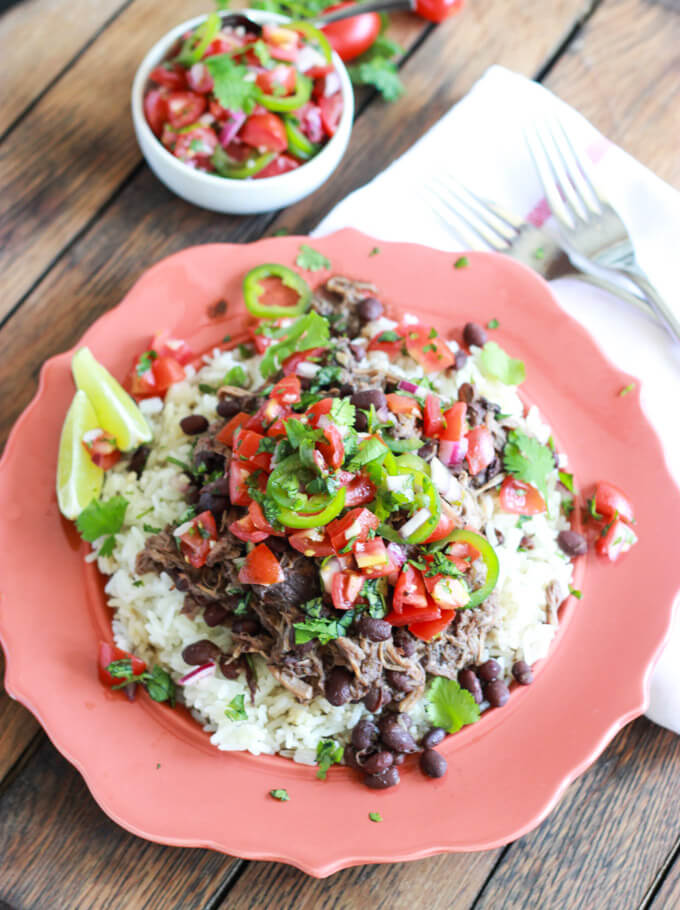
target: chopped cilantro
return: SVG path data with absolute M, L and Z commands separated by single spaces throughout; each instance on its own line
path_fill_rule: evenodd
M 244 388 L 249 384 L 249 377 L 241 365 L 235 365 L 227 371 L 222 384 L 232 386 Z
M 147 372 L 151 369 L 153 360 L 157 359 L 158 355 L 156 351 L 152 350 L 147 350 L 140 356 L 135 369 L 136 373 L 140 376 Z
M 287 790 L 282 788 L 280 789 L 273 789 L 269 791 L 269 794 L 272 798 L 282 802 L 289 801 L 290 798 Z
M 559 470 L 558 473 L 558 477 L 563 486 L 572 493 L 574 493 L 574 481 L 573 474 Z
M 368 815 L 369 820 L 376 823 L 382 822 L 383 818 L 379 812 L 369 812 Z
M 192 470 L 188 464 L 178 459 L 173 456 L 167 456 L 166 461 L 179 467 L 187 474 L 190 475 L 193 473 Z
M 273 58 L 266 43 L 262 40 L 256 40 L 252 47 L 252 50 L 258 59 L 259 63 L 266 68 L 271 68 L 273 64 Z
M 111 688 L 120 689 L 131 683 L 140 683 L 146 688 L 149 695 L 155 702 L 167 702 L 174 707 L 175 695 L 175 686 L 169 674 L 159 666 L 155 666 L 150 670 L 137 675 L 133 673 L 131 660 L 127 658 L 111 662 L 106 668 L 111 677 L 122 681 Z
M 354 611 L 350 610 L 343 613 L 340 618 L 314 618 L 294 624 L 296 644 L 302 644 L 317 638 L 322 646 L 334 639 L 345 636 L 346 632 L 354 618 Z
M 620 398 L 625 396 L 635 389 L 635 383 L 631 381 L 631 383 L 624 387 L 619 390 L 618 395 Z
M 231 341 L 231 335 L 228 334 L 222 337 L 222 343 L 226 344 L 227 343 Z
M 525 366 L 521 360 L 511 358 L 502 348 L 494 342 L 490 341 L 485 344 L 479 357 L 479 365 L 481 370 L 487 378 L 496 379 L 508 385 L 517 385 L 525 380 Z
M 280 227 L 271 235 L 275 237 L 286 236 L 290 234 L 290 230 L 285 227 Z
M 564 499 L 561 504 L 561 508 L 565 516 L 565 517 L 569 518 L 575 507 L 575 504 L 573 498 L 568 499 Z
M 598 520 L 602 520 L 604 516 L 598 513 L 595 506 L 595 498 L 594 496 L 587 500 L 587 503 L 590 514 L 594 519 Z
M 373 247 L 369 253 L 369 257 L 372 257 L 379 254 L 380 252 L 380 248 L 378 247 Z
M 439 574 L 455 577 L 461 577 L 462 573 L 455 563 L 450 559 L 441 551 L 436 551 L 432 554 L 432 558 L 425 574 L 426 577 L 432 577 Z
M 138 587 L 144 586 L 143 585 L 143 581 L 140 579 L 138 579 L 133 582 L 133 586 Z
M 383 619 L 388 612 L 384 595 L 384 582 L 381 586 L 381 579 L 367 579 L 364 583 L 361 593 L 362 598 L 365 598 L 367 602 L 367 612 L 372 618 Z
M 503 451 L 503 459 L 505 470 L 515 475 L 520 480 L 533 485 L 542 495 L 545 500 L 547 497 L 547 476 L 554 468 L 554 462 L 552 454 L 547 447 L 542 445 L 536 440 L 517 430 L 512 430 L 508 435 L 508 440 Z
M 331 765 L 342 761 L 344 750 L 342 745 L 331 739 L 321 739 L 317 746 L 316 759 L 319 769 L 316 775 L 318 779 L 325 780 L 327 776 L 327 772 Z
M 284 359 L 297 351 L 308 350 L 315 347 L 325 347 L 329 339 L 329 328 L 328 321 L 318 314 L 312 311 L 299 318 L 291 325 L 278 330 L 277 335 L 281 340 L 269 346 L 266 351 L 260 365 L 260 370 L 263 377 L 267 378 L 279 369 L 281 363 Z
M 465 725 L 475 723 L 480 718 L 480 709 L 470 692 L 460 686 L 457 681 L 441 677 L 435 677 L 428 690 L 426 711 L 433 726 L 444 728 L 448 733 L 455 733 Z
M 277 444 L 277 440 L 272 437 L 263 437 L 260 441 L 258 447 L 255 454 L 266 453 L 273 453 L 275 449 Z
M 493 318 L 487 322 L 487 328 L 493 330 L 498 328 L 499 326 L 499 320 L 495 317 Z
M 83 540 L 91 543 L 101 537 L 107 535 L 99 550 L 99 556 L 110 556 L 115 546 L 115 534 L 121 529 L 129 501 L 120 494 L 104 501 L 93 499 L 91 503 L 81 512 L 76 521 L 76 526 Z
M 245 360 L 252 359 L 255 353 L 253 346 L 249 344 L 240 343 L 237 349 L 242 359 Z
M 346 68 L 354 85 L 370 85 L 379 91 L 385 101 L 396 101 L 404 92 L 404 87 L 399 76 L 396 65 L 390 60 L 384 57 L 376 57 L 372 59 L 363 59 L 365 55 L 356 62 Z
M 297 266 L 307 271 L 315 272 L 321 270 L 329 270 L 331 266 L 330 260 L 318 251 L 306 244 L 302 244 L 299 249 L 295 262 Z
M 244 78 L 248 72 L 248 67 L 235 63 L 230 54 L 218 54 L 205 59 L 205 63 L 214 81 L 213 91 L 220 104 L 225 108 L 232 111 L 242 111 L 246 114 L 251 114 L 258 100 L 258 90 L 255 82 L 248 81 Z
M 237 695 L 233 698 L 225 709 L 224 713 L 228 720 L 234 721 L 247 720 L 247 713 L 244 707 L 244 701 L 245 695 L 242 693 Z
M 454 268 L 457 269 L 465 268 L 469 265 L 469 261 L 467 257 L 461 255 L 454 263 Z
M 573 596 L 580 600 L 583 596 L 581 591 L 577 589 L 569 588 L 569 593 Z
M 143 529 L 145 533 L 156 534 L 161 533 L 161 528 L 156 527 L 146 523 L 143 524 Z
M 401 336 L 396 332 L 392 330 L 386 330 L 377 336 L 377 341 L 381 343 L 387 343 L 396 342 L 401 340 Z
M 338 426 L 343 426 L 353 427 L 355 419 L 355 407 L 348 398 L 336 398 L 333 401 L 329 415 L 330 419 Z
M 536 260 L 543 260 L 545 257 L 545 252 L 543 248 L 539 247 L 534 251 L 533 255 Z
M 346 469 L 352 471 L 357 471 L 365 465 L 385 455 L 388 449 L 385 443 L 374 437 L 369 437 L 360 444 L 356 452 L 347 465 Z
M 436 329 L 433 327 L 429 330 L 428 337 L 428 338 L 432 339 L 438 337 L 438 333 Z M 436 350 L 436 345 L 435 348 Z
M 205 394 L 216 394 L 217 390 L 214 386 L 204 383 L 199 383 L 199 391 Z

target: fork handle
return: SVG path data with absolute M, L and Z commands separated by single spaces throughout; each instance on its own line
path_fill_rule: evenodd
M 623 274 L 636 285 L 649 301 L 651 306 L 674 339 L 680 342 L 680 321 L 668 304 L 645 274 L 641 271 L 623 270 Z

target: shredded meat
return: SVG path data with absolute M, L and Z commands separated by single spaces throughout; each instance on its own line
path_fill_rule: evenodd
M 496 618 L 498 610 L 498 602 L 496 596 L 492 594 L 485 602 L 475 609 L 459 611 L 451 627 L 438 638 L 427 644 L 425 670 L 430 674 L 455 679 L 459 670 L 476 663 L 482 659 L 485 639 Z

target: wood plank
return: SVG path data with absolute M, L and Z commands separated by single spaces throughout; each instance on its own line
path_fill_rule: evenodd
M 129 908 L 198 910 L 207 906 L 209 900 L 228 880 L 240 861 L 206 850 L 165 847 L 136 838 L 110 821 L 94 802 L 79 775 L 46 740 L 31 763 L 0 797 L 0 854 L 2 861 L 0 880 L 0 905 L 4 899 L 11 907 L 33 910 L 77 908 L 81 910 L 125 910 Z
M 48 356 L 70 346 L 89 323 L 119 300 L 143 270 L 159 258 L 191 244 L 222 240 L 245 241 L 257 238 L 268 223 L 267 215 L 245 219 L 205 213 L 176 199 L 144 168 L 93 226 L 56 265 L 0 332 L 0 385 L 6 392 L 0 399 L 0 439 L 4 440 L 13 420 L 35 392 L 38 367 Z M 373 102 L 355 126 L 346 162 L 315 195 L 286 211 L 276 223 L 302 232 L 313 226 L 330 207 L 401 153 L 470 87 L 491 62 L 498 61 L 530 74 L 538 70 L 548 53 L 563 40 L 582 11 L 582 0 L 559 0 L 548 9 L 538 0 L 509 0 L 500 7 L 469 6 L 466 14 L 439 27 L 406 63 L 403 73 L 408 93 L 394 105 Z M 33 268 L 25 252 L 15 266 L 16 273 Z M 453 60 L 451 69 L 432 66 L 432 60 Z M 507 32 L 513 31 L 513 42 L 505 42 Z
M 314 910 L 321 907 L 331 907 L 335 910 L 355 910 L 359 907 L 371 907 L 377 910 L 410 910 L 414 907 L 442 910 L 472 907 L 475 898 L 491 871 L 501 851 L 495 850 L 482 853 L 445 855 L 412 862 L 369 866 L 359 866 L 341 871 L 324 880 L 312 879 L 300 871 L 278 863 L 250 863 L 219 906 L 223 910 L 255 910 L 266 907 L 276 910 Z
M 675 908 L 680 907 L 680 839 L 673 850 L 673 860 L 671 865 L 658 890 L 655 894 L 649 906 L 649 910 L 669 910 L 669 908 Z
M 17 762 L 40 728 L 34 717 L 21 705 L 9 697 L 1 683 L 4 678 L 5 666 L 4 656 L 0 649 L 0 785 L 8 772 Z
M 5 290 L 0 305 L 0 319 L 7 314 L 72 239 L 102 207 L 141 159 L 133 130 L 129 105 L 130 84 L 137 66 L 154 41 L 178 22 L 205 11 L 205 0 L 168 0 L 159 6 L 156 0 L 138 0 L 127 7 L 17 126 L 0 146 L 0 168 L 3 172 L 5 187 L 0 200 L 0 265 Z M 395 36 L 410 40 L 424 30 L 421 22 L 401 17 L 395 27 Z
M 607 0 L 597 10 L 586 26 L 583 33 L 559 61 L 546 80 L 547 85 L 567 102 L 581 110 L 603 133 L 676 187 L 680 187 L 680 156 L 677 152 L 677 142 L 680 132 L 680 6 L 675 2 L 628 0 Z
M 475 906 L 475 910 L 513 910 L 526 907 L 529 893 L 531 907 L 583 910 L 589 908 L 630 908 L 638 906 L 680 836 L 680 737 L 641 718 L 623 730 L 610 745 L 597 763 L 571 787 L 558 807 L 538 829 L 511 845 Z M 670 902 L 658 908 L 679 906 Z
M 112 16 L 130 0 L 121 0 L 24 0 L 0 16 L 0 58 L 3 62 L 3 91 L 0 97 L 0 136 L 30 104 L 49 86 L 65 66 Z

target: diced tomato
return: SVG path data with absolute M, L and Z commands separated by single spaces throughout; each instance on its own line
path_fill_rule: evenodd
M 267 111 L 263 113 L 253 114 L 249 117 L 240 131 L 239 136 L 243 142 L 255 148 L 277 152 L 283 152 L 287 147 L 287 138 L 283 121 L 274 113 Z
M 351 608 L 358 598 L 364 584 L 365 578 L 361 574 L 351 571 L 339 571 L 333 576 L 331 588 L 331 594 L 334 607 L 340 610 L 346 610 Z
M 451 509 L 444 500 L 441 500 L 441 512 L 439 521 L 433 532 L 424 542 L 427 544 L 441 540 L 447 536 L 454 529 L 456 522 L 455 517 Z
M 218 34 L 208 46 L 202 55 L 202 59 L 215 55 L 228 53 L 243 45 L 242 39 L 234 35 L 226 34 Z
M 395 340 L 381 340 L 388 333 L 383 331 L 374 336 L 370 341 L 367 350 L 370 351 L 381 351 L 387 354 L 390 359 L 396 358 L 402 354 L 402 349 L 404 346 L 404 340 L 399 329 L 394 331 L 399 337 Z
M 353 546 L 353 550 L 357 564 L 360 569 L 370 569 L 374 567 L 386 565 L 389 561 L 389 556 L 384 541 L 380 538 L 376 538 L 369 540 L 360 540 L 355 542 Z
M 334 399 L 332 398 L 324 398 L 313 404 L 307 409 L 306 414 L 309 422 L 313 427 L 317 427 L 319 419 L 322 416 L 329 413 L 332 407 Z
M 618 517 L 622 518 L 629 522 L 634 521 L 634 512 L 633 507 L 626 495 L 616 486 L 608 482 L 599 482 L 596 487 L 595 494 L 595 510 L 607 521 L 615 517 L 618 512 Z
M 269 536 L 269 532 L 256 527 L 250 514 L 248 513 L 238 520 L 233 522 L 228 526 L 231 533 L 241 540 L 248 542 L 258 543 L 263 541 Z
M 291 405 L 300 401 L 301 393 L 301 386 L 299 378 L 295 375 L 287 375 L 275 384 L 270 394 L 271 398 L 276 400 L 285 405 Z
M 179 537 L 180 547 L 187 562 L 195 568 L 201 568 L 205 563 L 210 550 L 210 542 L 217 540 L 217 530 L 214 517 L 210 511 L 204 511 L 191 520 L 190 524 Z
M 441 609 L 441 618 L 429 621 L 413 623 L 409 625 L 409 631 L 416 637 L 425 641 L 430 641 L 440 634 L 451 622 L 454 618 L 456 614 L 455 610 Z
M 330 63 L 325 65 L 319 65 L 311 67 L 305 71 L 305 75 L 312 79 L 319 79 L 334 71 L 333 63 Z
M 247 508 L 254 527 L 262 531 L 266 531 L 268 535 L 285 537 L 285 532 L 275 530 L 273 526 L 268 522 L 264 515 L 261 505 L 257 501 L 252 501 Z
M 331 522 L 326 529 L 332 545 L 338 551 L 344 549 L 352 541 L 365 541 L 371 529 L 376 530 L 380 523 L 378 516 L 365 508 L 353 508 L 342 517 Z
M 244 461 L 250 466 L 263 469 L 269 471 L 271 466 L 272 452 L 258 451 L 261 443 L 265 438 L 264 436 L 251 430 L 240 427 L 234 435 L 233 443 L 234 457 L 240 461 Z
M 456 402 L 451 408 L 447 409 L 443 416 L 446 424 L 440 435 L 441 440 L 456 441 L 461 440 L 465 434 L 466 426 L 466 416 L 467 406 L 465 402 Z
M 212 129 L 206 126 L 198 126 L 188 132 L 179 134 L 172 153 L 183 162 L 187 162 L 198 159 L 209 158 L 213 154 L 218 143 L 217 135 Z
M 366 504 L 374 500 L 376 492 L 375 487 L 371 480 L 363 474 L 358 474 L 348 481 L 345 487 L 346 491 L 345 502 L 345 506 L 350 508 Z M 345 486 L 345 481 L 341 478 L 349 472 L 341 472 L 337 475 L 340 482 Z
M 136 363 L 126 380 L 125 385 L 132 395 L 136 397 L 162 396 L 172 384 L 185 379 L 185 372 L 183 366 L 177 362 L 174 357 L 164 356 L 153 358 L 149 353 L 145 352 Z M 145 357 L 150 366 L 140 372 Z
M 291 29 L 275 25 L 263 25 L 262 37 L 267 44 L 272 57 L 278 60 L 289 61 L 291 62 L 296 60 L 299 53 L 299 37 L 297 33 Z
M 405 335 L 405 344 L 409 355 L 421 365 L 426 373 L 445 369 L 454 363 L 454 355 L 440 336 L 430 337 L 432 331 L 427 327 L 420 324 L 410 324 L 406 326 L 402 326 L 400 330 Z
M 406 395 L 395 393 L 386 394 L 387 406 L 394 414 L 408 414 L 413 413 L 420 416 L 420 406 L 415 399 Z
M 394 611 L 401 614 L 404 607 L 421 608 L 427 607 L 428 601 L 421 573 L 408 563 L 402 567 L 398 577 L 393 596 L 392 606 Z
M 296 169 L 300 166 L 301 162 L 288 154 L 279 154 L 276 158 L 271 161 L 267 166 L 253 176 L 253 179 L 260 179 L 277 176 Z
M 313 529 L 303 530 L 295 532 L 288 537 L 288 541 L 291 546 L 308 557 L 324 557 L 333 555 L 334 549 L 324 528 L 313 528 Z
M 424 412 L 424 430 L 425 436 L 431 438 L 439 436 L 444 426 L 444 418 L 441 409 L 441 405 L 439 397 L 429 393 L 426 398 Z
M 603 530 L 595 545 L 596 551 L 599 555 L 607 558 L 613 562 L 632 548 L 637 541 L 637 536 L 629 525 L 618 518 L 609 523 Z
M 151 366 L 142 372 L 138 372 L 139 366 L 139 360 L 128 375 L 124 382 L 124 386 L 128 390 L 130 394 L 136 398 L 141 398 L 154 396 L 158 394 L 156 388 L 155 378 Z
M 315 104 L 310 101 L 297 111 L 294 112 L 299 121 L 301 130 L 308 139 L 313 143 L 318 144 L 324 139 L 324 131 L 321 116 L 320 108 Z
M 343 103 L 341 91 L 332 95 L 323 97 L 319 99 L 319 106 L 321 114 L 321 120 L 325 133 L 329 138 L 333 136 L 337 130 L 342 115 Z
M 306 361 L 320 356 L 324 352 L 324 348 L 319 347 L 310 349 L 306 351 L 296 352 L 290 355 L 282 361 L 281 368 L 286 376 L 295 373 L 299 364 Z
M 101 468 L 105 471 L 111 468 L 120 460 L 121 454 L 117 447 L 117 442 L 115 438 L 101 429 L 97 429 L 86 433 L 82 441 L 84 447 L 93 463 Z
M 470 596 L 466 586 L 460 579 L 439 573 L 433 576 L 424 575 L 424 583 L 429 595 L 436 604 L 443 608 L 454 609 L 458 607 L 463 607 L 468 603 Z
M 469 431 L 466 435 L 468 442 L 468 449 L 466 457 L 469 467 L 471 475 L 475 476 L 487 467 L 493 460 L 495 456 L 493 437 L 487 427 L 483 426 L 478 426 Z
M 296 87 L 297 75 L 294 67 L 283 64 L 278 64 L 272 69 L 257 73 L 256 83 L 263 92 L 268 95 L 281 94 L 285 96 L 293 93 Z
M 207 66 L 202 62 L 197 62 L 191 66 L 187 73 L 187 82 L 191 90 L 198 93 L 205 94 L 213 90 L 214 80 Z
M 207 108 L 207 102 L 205 97 L 196 93 L 188 91 L 174 91 L 169 94 L 166 100 L 169 123 L 174 129 L 178 130 L 195 123 Z
M 151 129 L 156 136 L 160 138 L 162 134 L 164 124 L 167 118 L 167 110 L 164 90 L 152 89 L 144 96 L 144 110 L 147 121 Z
M 531 485 L 518 480 L 510 475 L 507 475 L 502 483 L 500 493 L 500 504 L 502 509 L 507 512 L 524 515 L 534 515 L 546 511 L 546 504 L 543 497 L 537 489 Z
M 251 501 L 251 497 L 248 491 L 247 482 L 256 469 L 239 462 L 235 459 L 232 459 L 229 467 L 229 495 L 232 505 L 237 505 L 248 506 Z
M 160 357 L 171 357 L 183 366 L 195 359 L 194 353 L 190 346 L 184 340 L 171 337 L 167 331 L 157 332 L 151 343 L 151 349 L 157 353 Z M 202 356 L 199 363 L 202 367 Z
M 428 599 L 428 604 L 424 607 L 417 607 L 410 605 L 403 605 L 401 612 L 391 611 L 385 618 L 392 626 L 405 626 L 416 622 L 421 623 L 433 621 L 441 618 L 442 612 L 438 606 L 432 601 Z
M 216 437 L 218 441 L 230 447 L 233 445 L 233 441 L 236 431 L 250 419 L 250 415 L 245 412 L 239 412 L 227 422 L 223 428 L 219 432 Z
M 319 443 L 318 448 L 329 467 L 335 470 L 339 469 L 343 463 L 345 451 L 342 437 L 339 430 L 336 426 L 332 425 L 324 428 L 323 433 L 328 443 Z
M 168 62 L 154 68 L 149 75 L 150 80 L 173 91 L 178 91 L 186 88 L 186 71 L 184 67 L 177 63 L 172 64 Z
M 255 584 L 267 586 L 284 581 L 285 575 L 276 557 L 264 543 L 260 543 L 249 552 L 242 567 L 239 572 L 238 579 L 243 584 Z
M 252 339 L 255 346 L 256 353 L 259 355 L 263 354 L 270 345 L 274 343 L 274 339 L 253 331 L 252 335 Z
M 455 542 L 446 547 L 446 553 L 460 571 L 464 572 L 468 571 L 472 563 L 480 557 L 479 553 L 471 544 L 464 542 Z
M 132 673 L 136 676 L 140 675 L 147 670 L 147 664 L 140 659 L 110 643 L 101 641 L 99 644 L 98 659 L 98 673 L 100 681 L 105 685 L 111 687 L 115 685 L 120 684 L 121 680 L 112 676 L 106 669 L 109 665 L 115 661 L 122 660 L 130 660 Z
M 185 369 L 172 357 L 159 357 L 152 363 L 152 369 L 155 380 L 156 394 L 162 394 L 167 391 L 170 386 L 177 382 L 182 381 L 185 377 Z

